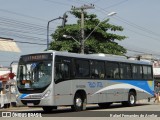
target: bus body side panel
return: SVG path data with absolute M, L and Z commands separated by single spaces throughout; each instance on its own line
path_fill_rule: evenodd
M 106 87 L 99 91 L 107 91 L 107 101 L 127 101 L 128 99 L 128 95 L 130 90 L 134 90 L 136 91 L 137 99 L 138 100 L 142 99 L 146 99 L 150 97 L 153 97 L 154 93 L 153 95 L 154 85 L 154 81 L 148 80 L 111 80 L 109 81 L 113 84 L 108 84 Z M 119 96 L 119 98 L 116 97 Z
M 64 81 L 57 84 L 55 84 L 55 104 L 58 105 L 73 105 L 73 100 L 75 95 L 77 91 L 84 91 L 86 93 L 87 99 L 87 103 L 98 103 L 99 101 L 99 94 L 92 95 L 97 91 L 98 91 L 100 86 L 98 88 L 97 83 L 98 82 L 98 84 L 101 84 L 101 82 L 96 81 L 95 83 L 88 80 L 84 80 L 74 79 L 72 80 Z M 103 96 L 103 101 L 107 100 L 106 99 L 106 96 Z
M 72 81 L 72 80 L 61 82 L 55 85 L 55 104 L 58 105 L 72 105 L 75 93 L 79 90 L 83 90 L 86 92 L 87 98 L 87 103 L 97 103 L 112 102 L 116 102 L 127 101 L 129 92 L 131 89 L 136 91 L 137 96 L 137 100 L 144 99 L 152 96 L 153 85 L 153 81 L 141 81 L 117 80 L 79 80 L 77 79 Z M 64 87 L 66 86 L 71 86 L 69 87 Z
M 99 98 L 98 94 L 93 95 L 95 91 L 99 89 L 101 87 L 100 83 L 101 85 L 100 81 L 98 86 L 98 81 L 91 80 L 87 80 L 83 79 L 84 80 L 78 80 L 77 83 L 76 82 L 74 86 L 75 92 L 79 90 L 84 90 L 86 92 L 87 98 L 87 103 L 97 103 Z
M 72 80 L 67 80 L 69 81 L 58 82 L 60 83 L 55 84 L 55 88 L 54 91 L 55 89 L 54 93 L 55 105 L 72 105 L 73 104 L 73 100 L 72 85 Z
M 107 80 L 99 80 L 96 82 L 92 82 L 92 84 L 94 84 L 89 86 L 89 84 L 87 88 L 88 90 L 86 91 L 90 91 L 91 94 L 88 94 L 87 98 L 88 103 L 99 103 L 110 102 L 114 102 L 123 100 L 122 93 L 123 95 L 124 90 L 122 89 L 109 89 L 111 90 L 104 89 L 107 87 L 113 85 L 113 83 L 112 83 Z M 90 82 L 92 81 L 87 82 L 90 83 Z
M 98 99 L 98 103 L 103 102 L 116 102 L 127 101 L 128 99 L 128 95 L 130 90 L 135 90 L 137 96 L 137 100 L 144 99 L 146 99 L 153 96 L 154 85 L 153 81 L 135 80 L 129 81 L 131 80 L 117 80 L 111 81 L 113 80 L 109 80 L 106 82 L 102 82 L 102 88 L 98 90 L 96 89 L 92 90 L 95 92 L 93 94 L 89 95 L 88 96 L 88 103 L 95 103 L 97 102 L 93 102 L 93 98 L 98 98 L 95 95 L 97 95 L 99 99 Z M 92 88 L 88 88 L 90 89 L 86 91 L 88 91 Z

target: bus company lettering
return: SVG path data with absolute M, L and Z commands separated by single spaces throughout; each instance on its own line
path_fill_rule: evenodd
M 88 82 L 89 87 L 92 88 L 97 88 L 95 87 L 99 88 L 102 88 L 103 86 L 102 82 Z

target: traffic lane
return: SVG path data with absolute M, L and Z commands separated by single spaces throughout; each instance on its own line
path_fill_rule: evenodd
M 99 107 L 94 105 L 95 106 L 87 106 L 87 110 L 86 111 L 76 112 L 72 111 L 70 107 L 65 108 L 65 107 L 57 109 L 58 110 L 53 110 L 52 112 L 48 113 L 44 112 L 42 109 L 36 110 L 32 110 L 32 108 L 31 108 L 28 110 L 18 111 L 21 113 L 41 113 L 42 115 L 42 117 L 108 117 L 111 113 L 115 114 L 113 113 L 118 113 L 119 111 L 119 114 L 129 111 L 130 114 L 136 113 L 141 113 L 138 111 L 146 111 L 146 110 L 150 111 L 150 109 L 145 109 L 152 104 L 137 104 L 136 106 L 130 107 L 125 107 L 120 104 L 114 104 L 110 106 L 110 107 L 103 109 Z M 134 111 L 132 112 L 130 113 L 130 111 Z

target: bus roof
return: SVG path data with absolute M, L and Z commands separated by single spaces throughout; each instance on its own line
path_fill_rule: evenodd
M 51 52 L 55 54 L 56 55 L 68 56 L 72 57 L 83 58 L 87 58 L 101 60 L 113 61 L 118 62 L 125 62 L 130 63 L 143 64 L 152 65 L 151 62 L 136 60 L 132 60 L 128 59 L 124 56 L 113 55 L 109 54 L 102 54 L 104 53 L 96 54 L 83 54 L 73 53 L 62 51 L 54 51 L 52 50 L 47 52 Z
M 104 53 L 96 54 L 83 54 L 73 53 L 65 51 L 59 51 L 49 50 L 44 52 L 38 53 L 33 53 L 36 54 L 49 53 L 53 53 L 53 55 L 58 55 L 71 57 L 82 58 L 90 59 L 103 60 L 118 62 L 132 63 L 139 64 L 152 65 L 152 63 L 150 62 L 138 60 L 132 60 L 128 59 L 124 56 L 113 55 L 109 54 L 102 54 Z M 30 55 L 32 55 L 31 53 Z

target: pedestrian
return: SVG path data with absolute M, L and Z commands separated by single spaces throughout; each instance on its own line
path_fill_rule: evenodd
M 160 100 L 160 81 L 159 83 L 158 81 L 157 86 L 155 86 L 155 90 L 154 93 L 155 97 L 155 101 L 153 102 L 156 102 L 156 100 L 159 104 Z
M 9 77 L 9 79 L 13 79 L 15 76 L 15 74 L 11 71 L 13 70 L 10 70 Z

